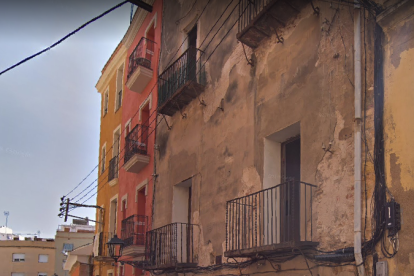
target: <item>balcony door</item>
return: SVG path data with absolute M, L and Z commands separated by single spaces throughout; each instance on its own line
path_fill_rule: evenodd
M 300 182 L 299 184 L 300 178 L 300 137 L 295 137 L 281 144 L 281 152 L 282 156 L 281 160 L 282 167 L 281 169 L 282 183 L 286 183 L 281 186 L 280 205 L 281 215 L 280 222 L 281 226 L 280 229 L 281 233 L 280 234 L 281 242 L 296 241 L 300 241 Z
M 146 222 L 145 218 L 146 212 L 146 200 L 145 189 L 147 188 L 143 188 L 138 191 L 137 196 L 137 216 L 138 214 L 137 221 L 134 226 L 135 240 L 136 238 L 135 244 L 140 245 L 144 245 L 145 243 L 145 238 Z
M 190 31 L 188 34 L 188 41 L 187 62 L 187 68 L 188 76 L 187 80 L 191 80 L 196 81 L 196 69 L 197 53 L 196 49 L 197 45 L 197 23 Z

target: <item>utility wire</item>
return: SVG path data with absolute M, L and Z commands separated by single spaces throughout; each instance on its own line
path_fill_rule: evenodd
M 80 183 L 67 194 L 66 193 L 65 197 L 71 193 L 83 183 L 99 166 L 99 164 L 94 167 L 94 168 Z M 187 39 L 187 37 L 186 37 L 173 56 L 167 64 L 168 64 L 167 68 L 176 55 L 179 51 L 184 43 Z M 211 0 L 209 0 L 198 17 L 197 20 L 202 16 L 205 11 Z M 106 157 L 107 155 L 113 147 L 115 143 L 115 141 L 105 154 Z M 84 192 L 89 186 L 88 186 L 74 197 L 74 198 L 78 196 Z M 150 92 L 151 95 L 151 93 L 157 85 L 158 83 L 158 78 L 157 81 L 152 88 Z M 131 118 L 131 121 L 139 112 L 139 108 Z M 120 136 L 121 138 L 123 133 L 126 130 L 122 128 Z M 124 1 L 117 6 L 119 6 L 124 3 L 129 1 Z M 221 15 L 217 21 L 216 22 L 216 23 L 221 19 L 222 15 Z M 215 24 L 207 35 L 209 34 L 216 24 Z M 158 110 L 157 108 L 153 113 Z M 234 2 L 232 0 L 230 3 Z M 113 9 L 117 7 L 116 5 Z M 97 181 L 96 179 L 94 182 Z M 227 11 L 227 6 L 226 9 Z M 151 117 L 152 113 L 150 116 Z
M 50 46 L 26 58 L 15 64 L 0 72 L 0 75 L 36 57 L 44 53 L 58 45 L 68 38 L 76 33 L 91 23 L 97 20 L 128 2 L 129 1 L 124 1 L 106 11 L 90 20 L 79 27 L 56 42 Z

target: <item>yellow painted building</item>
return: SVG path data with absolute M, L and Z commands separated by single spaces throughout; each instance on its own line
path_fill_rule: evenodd
M 0 275 L 11 276 L 18 276 L 22 275 L 27 276 L 52 276 L 55 271 L 55 240 L 39 240 L 8 240 L 0 241 L 0 265 L 1 271 Z
M 394 258 L 387 260 L 389 275 L 414 275 L 414 237 L 412 233 L 414 226 L 414 217 L 412 213 L 414 206 L 414 115 L 414 1 L 396 1 L 377 20 L 384 32 L 383 43 L 384 66 L 383 70 L 384 76 L 384 117 L 385 175 L 386 182 L 392 195 L 401 207 L 401 229 L 398 234 L 399 242 L 398 254 Z
M 111 264 L 113 261 L 109 256 L 106 243 L 116 232 L 116 218 L 118 206 L 118 157 L 121 156 L 119 142 L 122 132 L 121 128 L 122 112 L 123 84 L 123 79 L 125 67 L 126 53 L 126 49 L 124 45 L 120 43 L 104 67 L 101 76 L 96 85 L 97 90 L 101 95 L 101 114 L 99 160 L 99 173 L 98 184 L 97 203 L 102 209 L 97 211 L 96 220 L 102 223 L 97 223 L 94 244 L 94 275 L 100 275 L 111 276 L 115 275 L 114 270 Z

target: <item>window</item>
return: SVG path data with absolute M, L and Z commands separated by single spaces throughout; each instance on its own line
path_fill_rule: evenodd
M 109 89 L 107 90 L 106 91 L 104 95 L 103 111 L 103 116 L 105 116 L 108 112 L 109 96 Z
M 13 272 L 12 271 L 11 276 L 25 276 L 25 273 L 17 272 Z
M 47 263 L 48 261 L 48 255 L 39 254 L 38 262 L 41 263 Z
M 122 103 L 122 87 L 123 73 L 123 69 L 124 65 L 122 65 L 117 71 L 116 88 L 115 107 L 115 112 L 121 107 Z
M 38 276 L 47 276 L 47 273 L 41 272 L 40 273 L 39 271 Z
M 71 244 L 64 243 L 63 246 L 63 252 L 69 252 L 73 250 L 74 246 L 75 245 Z
M 25 254 L 17 253 L 16 253 L 12 255 L 13 262 L 24 262 L 25 260 Z
M 101 174 L 103 174 L 105 170 L 106 158 L 106 144 L 102 147 L 101 158 Z

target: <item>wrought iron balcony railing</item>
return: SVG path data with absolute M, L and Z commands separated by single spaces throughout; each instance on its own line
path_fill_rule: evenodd
M 109 232 L 103 232 L 99 233 L 98 255 L 94 257 L 103 258 L 109 258 L 112 260 L 109 253 L 107 243 L 114 235 L 113 233 Z
M 290 251 L 294 248 L 306 248 L 315 246 L 319 243 L 312 242 L 312 189 L 317 186 L 308 183 L 297 181 L 289 181 L 270 188 L 265 189 L 255 193 L 228 201 L 226 207 L 226 249 L 225 256 L 230 257 L 247 257 L 255 255 L 259 253 L 263 254 Z
M 186 105 L 203 91 L 206 81 L 204 66 L 204 52 L 194 47 L 190 47 L 171 65 L 159 75 L 158 90 L 158 104 L 161 114 L 166 114 L 171 116 L 176 111 Z
M 192 267 L 197 266 L 198 261 L 197 258 L 197 251 L 194 242 L 194 231 L 197 225 L 195 225 L 184 223 L 173 223 L 147 232 L 146 236 L 145 269 L 164 269 L 180 267 Z
M 119 169 L 118 168 L 118 156 L 114 156 L 109 162 L 109 168 L 108 177 L 108 181 L 110 181 L 114 179 L 118 178 L 118 173 Z
M 124 247 L 134 245 L 138 245 L 145 246 L 145 234 L 147 230 L 147 216 L 137 215 L 133 215 L 123 220 L 122 219 L 121 234 L 121 238 L 124 242 Z
M 127 77 L 127 81 L 138 66 L 142 66 L 148 68 L 148 69 L 152 69 L 152 58 L 154 54 L 154 48 L 155 42 L 152 41 L 144 37 L 142 37 L 140 41 L 137 45 L 134 50 L 131 54 L 129 58 L 129 63 Z
M 149 127 L 145 125 L 143 125 L 137 124 L 126 137 L 125 142 L 125 148 L 124 163 L 127 163 L 128 161 L 133 155 L 138 154 L 146 155 L 147 153 L 147 148 L 149 133 Z
M 240 18 L 238 24 L 238 30 L 237 39 L 243 43 L 255 49 L 260 44 L 261 40 L 272 35 L 279 28 L 284 27 L 292 20 L 309 1 L 310 0 L 257 0 L 253 1 L 249 0 L 239 0 L 239 14 Z M 279 38 L 280 43 L 284 41 Z

